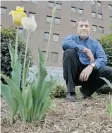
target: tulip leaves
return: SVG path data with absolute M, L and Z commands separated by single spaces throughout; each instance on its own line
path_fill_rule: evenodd
M 51 76 L 51 79 L 48 81 L 46 80 L 47 72 L 44 60 L 42 56 L 42 52 L 38 49 L 39 65 L 39 72 L 37 76 L 36 74 L 36 77 L 30 85 L 26 86 L 25 87 L 22 91 L 21 93 L 20 89 L 20 85 L 21 71 L 21 65 L 19 57 L 18 57 L 16 61 L 14 63 L 14 49 L 13 49 L 10 44 L 9 48 L 12 62 L 12 77 L 11 79 L 6 76 L 2 74 L 1 75 L 5 80 L 8 84 L 8 85 L 1 84 L 1 93 L 6 101 L 8 105 L 11 112 L 10 122 L 11 124 L 13 123 L 13 119 L 18 110 L 19 113 L 22 121 L 31 122 L 35 120 L 41 120 L 44 116 L 47 110 L 50 108 L 51 104 L 50 92 L 51 92 L 53 87 L 55 84 L 55 82 Z M 25 77 L 26 77 L 27 77 L 28 69 L 29 65 L 27 65 Z M 25 78 L 26 81 L 27 78 Z

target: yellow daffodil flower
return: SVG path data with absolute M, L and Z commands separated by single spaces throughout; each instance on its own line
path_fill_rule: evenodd
M 19 26 L 23 25 L 22 24 L 21 20 L 23 20 L 21 19 L 28 16 L 24 13 L 24 7 L 21 7 L 17 6 L 15 11 L 13 10 L 8 14 L 11 15 L 12 15 L 13 20 L 14 24 L 18 25 Z

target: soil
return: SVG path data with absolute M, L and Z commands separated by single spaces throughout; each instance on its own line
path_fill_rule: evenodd
M 98 95 L 90 99 L 85 99 L 79 98 L 78 97 L 77 102 L 71 102 L 67 101 L 64 99 L 54 99 L 53 101 L 56 105 L 56 107 L 51 109 L 46 114 L 45 120 L 40 122 L 27 123 L 21 122 L 19 118 L 17 117 L 12 125 L 9 124 L 9 120 L 8 113 L 9 115 L 7 104 L 5 103 L 3 98 L 1 98 L 1 129 L 2 133 L 112 133 L 112 122 L 106 109 L 106 105 L 108 101 L 108 95 Z

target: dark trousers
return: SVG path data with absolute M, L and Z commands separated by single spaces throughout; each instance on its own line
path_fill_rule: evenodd
M 100 78 L 98 77 L 104 77 L 112 82 L 112 68 L 107 66 L 102 67 L 99 69 L 93 69 L 93 70 L 90 76 L 89 77 L 88 81 L 84 82 L 82 82 L 79 80 L 79 76 L 82 71 L 86 66 L 86 65 L 81 64 L 81 63 L 78 56 L 77 51 L 74 49 L 68 49 L 64 52 L 63 57 L 63 76 L 66 82 L 66 83 L 68 90 L 69 93 L 74 92 L 75 92 L 75 86 L 81 85 L 84 93 L 89 96 L 91 95 L 102 86 L 106 83 Z

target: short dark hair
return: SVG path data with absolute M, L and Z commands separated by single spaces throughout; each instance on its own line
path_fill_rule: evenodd
M 80 17 L 77 21 L 76 23 L 78 27 L 79 20 L 80 21 L 88 21 L 91 26 L 91 21 L 86 17 Z

